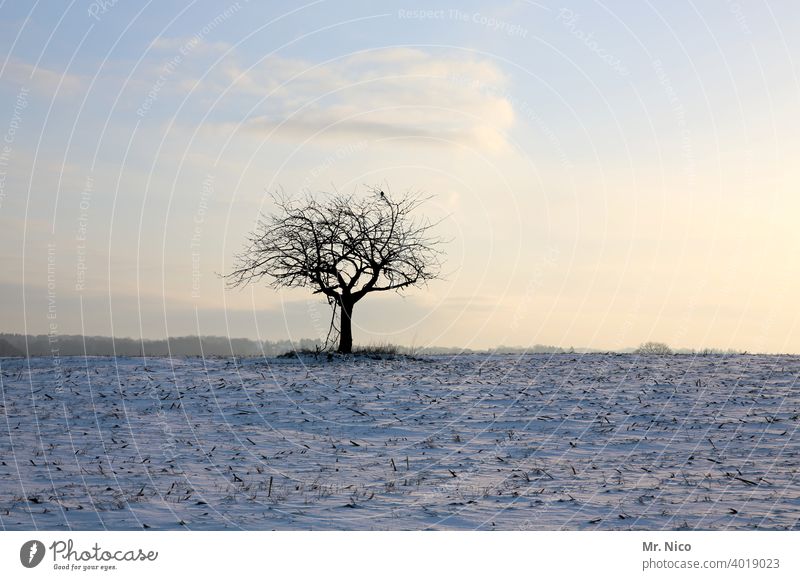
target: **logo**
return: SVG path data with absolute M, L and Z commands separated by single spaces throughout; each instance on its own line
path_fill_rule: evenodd
M 20 560 L 23 566 L 27 568 L 33 568 L 40 564 L 45 555 L 45 547 L 43 543 L 37 540 L 30 540 L 23 544 L 20 550 Z

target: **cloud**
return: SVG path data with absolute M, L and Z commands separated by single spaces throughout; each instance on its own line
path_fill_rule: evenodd
M 279 138 L 295 139 L 314 136 L 325 139 L 337 139 L 343 137 L 358 139 L 381 139 L 396 138 L 428 141 L 434 144 L 457 144 L 501 150 L 506 144 L 504 135 L 493 125 L 479 122 L 456 111 L 428 108 L 428 110 L 418 109 L 404 118 L 402 114 L 403 109 L 397 108 L 386 110 L 374 110 L 363 112 L 346 113 L 339 108 L 298 115 L 287 119 L 263 116 L 248 119 L 244 126 L 249 130 Z M 442 116 L 450 116 L 443 120 Z
M 16 85 L 28 86 L 38 91 L 52 95 L 57 91 L 70 94 L 80 91 L 84 84 L 81 76 L 63 73 L 40 66 L 36 67 L 32 64 L 12 58 L 7 64 L 2 76 L 3 81 Z
M 242 118 L 229 119 L 224 123 L 231 129 L 241 129 L 278 139 L 296 140 L 300 138 L 339 139 L 343 136 L 368 139 L 397 138 L 419 139 L 429 142 L 463 145 L 496 151 L 508 148 L 506 135 L 513 125 L 515 118 L 513 106 L 506 96 L 507 77 L 493 62 L 455 54 L 440 56 L 416 49 L 394 48 L 354 54 L 339 60 L 323 64 L 271 55 L 252 68 L 244 69 L 232 59 L 222 67 L 231 101 L 242 95 L 257 97 L 260 102 L 253 112 Z M 240 109 L 230 115 L 240 115 Z

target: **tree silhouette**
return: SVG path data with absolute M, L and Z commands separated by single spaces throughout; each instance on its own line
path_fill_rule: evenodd
M 332 329 L 338 308 L 340 315 L 338 353 L 352 353 L 352 317 L 355 304 L 372 292 L 399 291 L 437 278 L 440 270 L 441 238 L 432 235 L 431 231 L 435 224 L 426 219 L 412 215 L 426 199 L 410 192 L 396 198 L 374 187 L 368 196 L 360 197 L 338 193 L 322 196 L 306 195 L 299 199 L 275 197 L 277 212 L 270 216 L 261 216 L 254 231 L 249 236 L 244 250 L 235 257 L 235 269 L 226 276 L 229 287 L 239 287 L 269 276 L 271 287 L 309 287 L 326 296 L 333 310 Z
M 650 341 L 641 344 L 634 352 L 635 354 L 652 355 L 667 355 L 673 353 L 672 349 L 665 343 Z

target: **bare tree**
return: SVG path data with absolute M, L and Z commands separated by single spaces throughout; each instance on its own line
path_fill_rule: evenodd
M 667 355 L 673 353 L 672 349 L 665 343 L 649 341 L 641 344 L 634 352 L 635 354 L 652 355 Z
M 437 278 L 440 270 L 441 239 L 430 234 L 435 223 L 412 215 L 426 199 L 415 194 L 406 194 L 396 198 L 378 189 L 373 189 L 368 196 L 362 197 L 337 193 L 318 197 L 307 195 L 299 199 L 276 198 L 277 211 L 273 216 L 261 216 L 253 233 L 249 235 L 245 249 L 237 255 L 235 269 L 226 276 L 229 287 L 242 286 L 269 276 L 271 287 L 309 287 L 326 296 L 333 309 L 332 329 L 338 308 L 340 315 L 338 353 L 352 353 L 352 317 L 355 304 L 372 292 L 399 291 Z

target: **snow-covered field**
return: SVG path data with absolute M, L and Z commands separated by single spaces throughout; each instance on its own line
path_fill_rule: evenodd
M 800 529 L 799 357 L 717 356 L 552 355 L 468 356 L 376 361 L 219 360 L 117 358 L 1 359 L 2 391 L 0 422 L 0 526 L 4 529 L 461 529 Z

